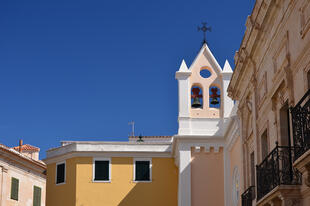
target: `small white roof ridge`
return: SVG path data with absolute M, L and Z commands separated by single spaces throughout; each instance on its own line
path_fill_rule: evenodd
M 227 59 L 226 59 L 223 69 L 222 73 L 233 73 L 233 71 Z
M 179 69 L 180 72 L 185 72 L 189 71 L 187 66 L 185 60 L 183 59 Z
M 201 55 L 203 54 L 204 50 L 206 50 L 207 54 L 210 58 L 210 60 L 213 62 L 209 62 L 212 64 L 213 63 L 216 68 L 213 68 L 218 70 L 218 72 L 222 72 L 221 66 L 219 64 L 214 56 L 206 43 L 204 43 L 200 50 L 198 54 L 195 58 L 190 67 L 189 70 L 191 70 L 192 66 L 196 64 L 196 62 Z

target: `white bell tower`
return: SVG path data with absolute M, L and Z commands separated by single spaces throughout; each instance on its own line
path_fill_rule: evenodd
M 178 122 L 179 126 L 178 130 L 178 134 L 174 136 L 176 144 L 175 157 L 175 162 L 179 169 L 178 196 L 178 206 L 191 206 L 197 199 L 198 194 L 203 196 L 208 187 L 208 184 L 201 184 L 202 179 L 215 178 L 208 175 L 214 173 L 219 174 L 223 173 L 223 177 L 219 176 L 217 180 L 224 179 L 225 169 L 218 169 L 215 167 L 207 167 L 206 165 L 216 163 L 212 162 L 215 157 L 219 158 L 216 164 L 225 166 L 227 157 L 227 150 L 225 147 L 225 132 L 228 126 L 234 104 L 227 94 L 227 89 L 233 72 L 227 60 L 226 61 L 223 70 L 216 60 L 205 42 L 205 35 L 204 38 L 204 43 L 197 56 L 190 67 L 188 68 L 184 60 L 182 62 L 180 67 L 175 76 L 178 81 L 178 103 L 179 107 Z M 204 24 L 204 35 L 207 28 Z M 223 199 L 225 195 L 223 191 L 219 190 L 219 193 L 223 192 Z M 196 174 L 201 174 L 198 178 Z M 204 187 L 206 190 L 200 191 Z M 197 192 L 192 194 L 192 190 Z
M 225 119 L 229 117 L 234 104 L 232 100 L 227 95 L 227 90 L 230 79 L 233 72 L 227 60 L 226 60 L 223 70 L 220 66 L 211 52 L 206 43 L 204 43 L 197 56 L 190 67 L 189 69 L 184 60 L 183 60 L 179 69 L 176 73 L 176 78 L 178 81 L 179 109 L 178 120 L 179 124 L 178 135 L 186 135 L 223 136 L 221 129 L 225 124 Z

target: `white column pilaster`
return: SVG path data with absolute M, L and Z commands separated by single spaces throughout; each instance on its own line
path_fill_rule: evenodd
M 224 200 L 224 204 L 225 206 L 229 206 L 230 204 L 229 199 L 230 201 L 230 194 L 232 182 L 231 184 L 230 179 L 230 158 L 228 149 L 225 145 L 224 150 L 224 195 L 225 199 Z
M 189 80 L 188 78 L 191 73 L 187 72 L 188 73 L 183 72 L 183 73 L 178 72 L 178 84 L 179 108 L 179 117 L 189 117 L 190 107 L 190 89 Z
M 178 192 L 178 206 L 191 206 L 191 150 L 189 145 L 180 145 L 179 148 L 179 173 Z
M 7 185 L 6 182 L 6 177 L 8 170 L 8 169 L 3 166 L 0 166 L 1 172 L 1 177 L 0 182 L 1 180 L 0 188 L 1 186 L 0 201 L 0 206 L 4 206 L 5 205 L 4 203 L 5 199 L 4 195 L 6 191 L 5 192 L 6 188 L 5 185 Z
M 185 64 L 186 63 L 181 62 L 183 66 L 181 66 L 180 71 L 176 72 L 176 78 L 178 81 L 178 102 L 179 108 L 178 121 L 179 125 L 178 134 L 190 134 L 191 129 L 190 128 L 190 124 L 188 120 L 190 116 L 190 89 L 191 91 L 189 80 L 191 73 L 187 68 Z

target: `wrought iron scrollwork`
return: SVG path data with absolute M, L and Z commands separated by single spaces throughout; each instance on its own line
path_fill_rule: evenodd
M 262 163 L 256 166 L 257 182 L 257 200 L 261 199 L 264 196 L 276 187 L 280 185 L 301 185 L 301 173 L 297 170 L 292 167 L 294 152 L 293 148 L 286 146 L 278 146 L 278 143 L 276 146 L 268 155 L 263 161 Z
M 252 202 L 255 198 L 255 186 L 250 186 L 241 196 L 242 202 L 242 206 L 252 206 Z
M 294 156 L 295 160 L 302 156 L 306 151 L 310 149 L 310 90 L 308 90 L 308 91 L 301 99 L 297 104 L 295 107 L 291 108 L 292 120 L 293 134 L 294 152 Z

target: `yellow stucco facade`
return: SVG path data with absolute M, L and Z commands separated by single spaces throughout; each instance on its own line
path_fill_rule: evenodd
M 55 184 L 56 176 L 56 163 L 47 164 L 47 168 L 46 193 L 46 205 L 49 206 L 72 206 L 77 204 L 75 204 L 76 194 L 76 162 L 78 162 L 78 158 L 74 158 L 66 160 L 66 182 L 65 184 L 57 185 Z
M 56 163 L 48 164 L 47 185 L 47 206 L 69 206 L 73 205 L 80 206 L 119 206 L 144 205 L 151 206 L 155 205 L 168 206 L 177 206 L 178 171 L 173 158 L 152 158 L 152 182 L 134 182 L 133 179 L 134 174 L 133 167 L 134 158 L 128 157 L 111 157 L 111 182 L 93 182 L 93 157 L 76 157 L 66 160 L 66 183 L 59 185 L 55 184 Z

